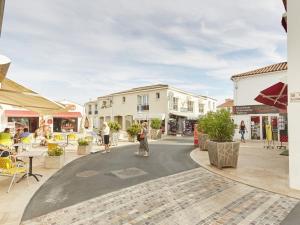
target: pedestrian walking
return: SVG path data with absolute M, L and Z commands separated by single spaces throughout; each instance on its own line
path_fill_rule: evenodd
M 144 153 L 144 156 L 147 157 L 149 156 L 149 149 L 147 137 L 148 131 L 147 127 L 147 123 L 145 121 L 142 125 L 142 126 L 139 136 L 140 143 L 139 150 L 139 151 L 135 153 L 138 155 L 141 153 Z
M 246 130 L 247 132 L 246 127 L 244 121 L 242 120 L 240 124 L 240 127 L 239 132 L 241 135 L 241 142 L 244 142 L 245 144 L 245 138 L 244 137 Z
M 105 123 L 104 121 L 103 126 L 104 124 L 103 133 L 102 131 L 104 138 L 104 144 L 105 148 L 103 152 L 101 153 L 108 153 L 110 152 L 109 145 L 109 139 L 110 129 L 106 121 Z

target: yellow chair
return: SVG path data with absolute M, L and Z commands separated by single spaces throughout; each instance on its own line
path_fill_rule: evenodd
M 9 192 L 17 175 L 22 174 L 27 174 L 27 171 L 24 165 L 21 164 L 21 162 L 19 162 L 16 164 L 14 164 L 9 156 L 7 157 L 0 157 L 0 175 L 3 176 L 7 176 L 12 177 L 7 193 Z M 28 179 L 27 180 L 28 182 Z
M 23 147 L 22 148 L 27 150 L 27 148 L 31 149 L 32 145 L 32 137 L 30 134 L 29 136 L 21 138 L 21 142 L 23 145 Z
M 64 140 L 64 136 L 61 134 L 55 134 L 53 138 L 54 141 L 63 141 Z
M 0 135 L 0 144 L 9 148 L 11 148 L 12 144 L 13 146 L 13 141 L 11 137 L 13 137 L 8 133 L 1 132 Z
M 77 135 L 73 133 L 67 135 L 69 141 L 73 141 L 77 140 Z
M 48 143 L 48 151 L 52 151 L 56 149 L 58 146 L 58 144 L 56 143 Z

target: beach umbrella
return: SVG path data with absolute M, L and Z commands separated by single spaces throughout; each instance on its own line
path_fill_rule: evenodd
M 261 91 L 259 95 L 255 98 L 256 101 L 266 105 L 273 106 L 277 108 L 285 110 L 287 109 L 288 97 L 288 89 L 287 84 L 282 82 L 279 82 Z

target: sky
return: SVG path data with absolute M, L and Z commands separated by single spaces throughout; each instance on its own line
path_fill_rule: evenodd
M 6 0 L 2 32 L 0 40 L 0 53 L 10 58 L 12 62 L 7 77 L 12 79 L 53 100 L 68 100 L 82 104 L 103 95 L 140 86 L 162 83 L 194 93 L 214 97 L 221 103 L 226 98 L 233 96 L 233 85 L 230 79 L 232 75 L 275 63 L 286 61 L 286 34 L 280 23 L 284 8 L 281 0 L 152 0 L 95 0 L 91 1 L 81 0 L 28 0 L 24 1 L 14 0 Z

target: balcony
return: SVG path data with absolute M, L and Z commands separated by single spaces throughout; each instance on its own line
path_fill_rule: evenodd
M 147 111 L 149 110 L 149 105 L 139 105 L 138 104 L 137 109 L 138 112 Z
M 88 111 L 88 114 L 91 115 L 92 115 L 92 111 Z
M 95 112 L 94 110 L 94 114 L 98 114 L 98 113 L 97 109 Z

